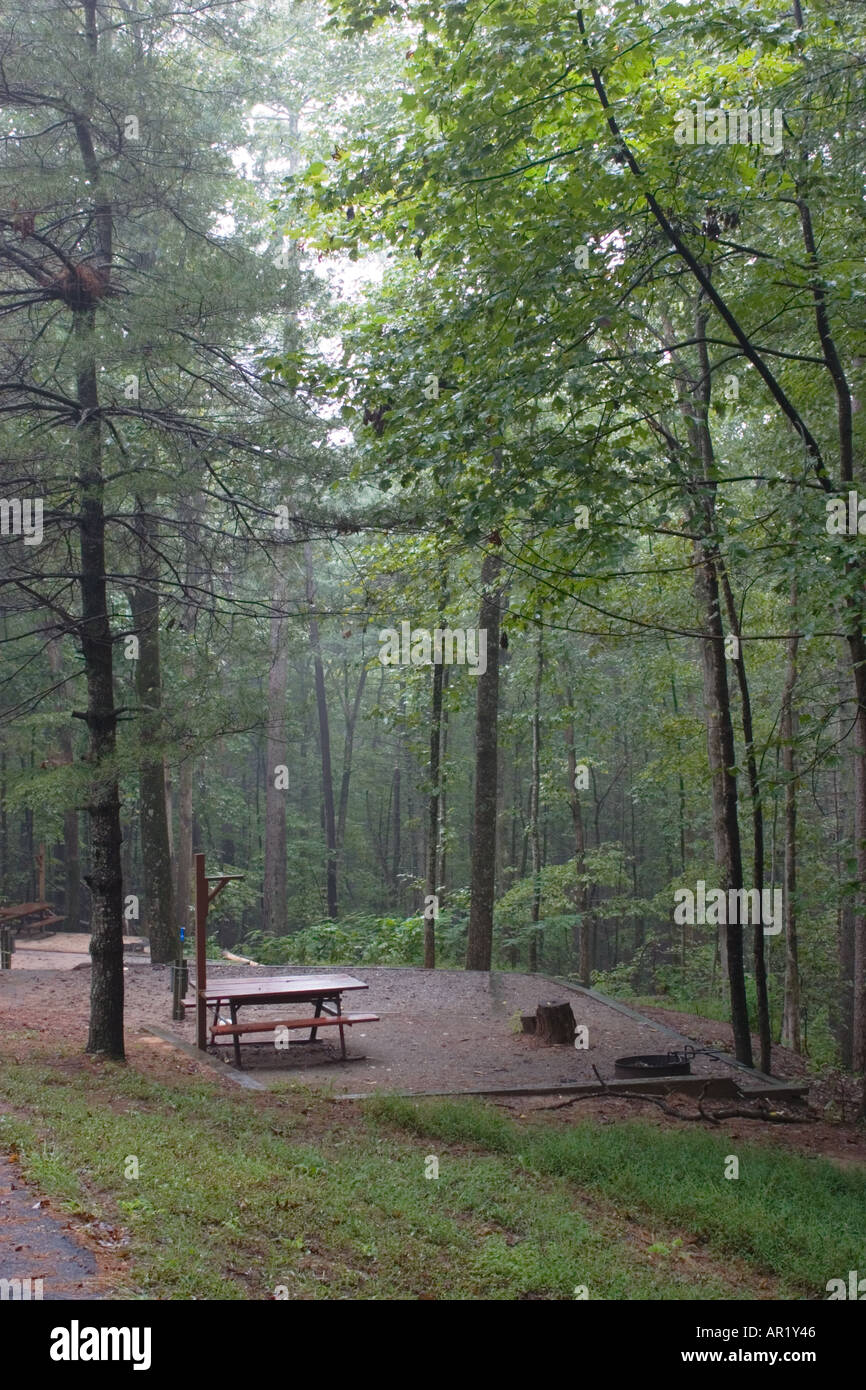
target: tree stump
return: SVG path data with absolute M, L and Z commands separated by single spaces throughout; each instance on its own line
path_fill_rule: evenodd
M 538 1005 L 536 1016 L 536 1036 L 547 1045 L 564 1044 L 572 1047 L 575 1038 L 576 1024 L 571 1005 L 567 1002 L 547 1001 Z
M 523 1034 L 534 1034 L 536 1030 L 537 1019 L 535 1014 L 524 1014 L 520 1016 Z

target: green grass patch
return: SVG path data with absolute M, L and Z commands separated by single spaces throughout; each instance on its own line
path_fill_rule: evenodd
M 737 1142 L 707 1130 L 664 1129 L 638 1120 L 603 1126 L 579 1120 L 565 1131 L 541 1124 L 519 1125 L 489 1106 L 459 1101 L 410 1101 L 395 1097 L 374 1097 L 366 1105 L 375 1118 L 405 1131 L 450 1142 L 469 1142 L 487 1151 L 507 1155 L 525 1172 L 565 1178 L 616 1203 L 626 1203 L 650 1217 L 688 1230 L 722 1255 L 737 1256 L 761 1272 L 772 1272 L 793 1296 L 826 1297 L 826 1281 L 866 1265 L 866 1171 L 841 1170 L 826 1160 L 805 1158 L 777 1148 Z M 726 1158 L 733 1153 L 739 1158 L 739 1178 L 724 1178 Z

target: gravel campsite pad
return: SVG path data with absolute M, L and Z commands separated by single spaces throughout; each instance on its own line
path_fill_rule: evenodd
M 315 1044 L 276 1049 L 272 1039 L 243 1048 L 245 1072 L 265 1083 L 294 1076 L 331 1083 L 337 1093 L 362 1093 L 376 1089 L 417 1092 L 554 1086 L 594 1081 L 593 1065 L 606 1080 L 613 1080 L 615 1058 L 637 1052 L 662 1053 L 684 1046 L 679 1037 L 597 998 L 537 976 L 496 972 L 428 971 L 413 968 L 348 966 L 339 968 L 366 982 L 370 989 L 349 996 L 349 1010 L 378 1013 L 381 1021 L 347 1029 L 349 1054 L 364 1059 L 342 1064 L 333 1031 Z M 26 970 L 21 950 L 14 971 L 0 975 L 0 1009 L 8 1027 L 23 1025 L 48 1032 L 60 1031 L 71 1041 L 85 1037 L 89 1005 L 90 966 L 87 956 L 73 969 Z M 185 1023 L 172 1022 L 168 969 L 129 958 L 126 973 L 126 1021 L 131 1034 L 153 1025 L 193 1044 L 196 1031 L 191 1010 Z M 544 1045 L 520 1032 L 519 1016 L 550 1000 L 570 1001 L 577 1023 L 588 1030 L 588 1049 Z M 260 967 L 210 962 L 208 982 L 224 977 L 331 973 L 332 967 Z M 725 1060 L 699 1054 L 691 1063 L 694 1075 L 744 1077 Z M 275 1015 L 272 1007 L 243 1009 L 242 1022 Z M 232 1049 L 224 1048 L 217 1055 L 229 1066 Z M 289 1013 L 309 1011 L 309 1006 L 289 1006 Z

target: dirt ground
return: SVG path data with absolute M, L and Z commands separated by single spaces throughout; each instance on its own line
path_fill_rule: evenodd
M 682 1045 L 658 1024 L 632 1019 L 599 999 L 529 975 L 354 966 L 340 972 L 295 968 L 289 971 L 231 963 L 209 965 L 208 981 L 224 977 L 342 973 L 361 979 L 370 988 L 348 995 L 350 1011 L 376 1012 L 382 1021 L 353 1028 L 347 1035 L 351 1064 L 341 1063 L 337 1038 L 329 1033 L 315 1043 L 276 1050 L 272 1039 L 243 1047 L 244 1070 L 265 1083 L 299 1074 L 307 1082 L 330 1082 L 338 1094 L 363 1093 L 377 1089 L 421 1092 L 560 1085 L 594 1081 L 593 1065 L 605 1079 L 614 1079 L 614 1058 L 637 1052 L 663 1052 Z M 59 1026 L 72 1038 L 84 1031 L 87 1019 L 90 969 L 88 957 L 75 968 L 27 970 L 20 963 L 29 952 L 20 950 L 14 971 L 0 975 L 0 1011 L 9 1022 L 24 1021 L 41 1029 Z M 192 1012 L 184 1023 L 172 1023 L 169 969 L 131 961 L 126 968 L 126 1020 L 131 1032 L 154 1024 L 193 1044 L 196 1032 Z M 546 1047 L 519 1031 L 518 1014 L 534 1012 L 540 1001 L 570 1000 L 577 1024 L 587 1028 L 588 1048 Z M 739 1076 L 725 1059 L 698 1055 L 692 1063 L 693 1073 L 707 1076 Z M 242 1022 L 274 1016 L 274 1006 L 243 1009 Z M 308 1016 L 308 1004 L 277 1011 Z M 215 1054 L 231 1065 L 232 1048 L 223 1046 Z

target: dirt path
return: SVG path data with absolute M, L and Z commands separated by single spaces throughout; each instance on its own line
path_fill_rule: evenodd
M 71 970 L 90 967 L 90 934 L 62 932 L 46 936 L 35 936 L 16 939 L 11 959 L 11 969 L 16 970 L 38 971 L 47 970 Z M 147 957 L 146 943 L 139 937 L 123 936 L 125 958 L 130 955 L 135 961 Z

